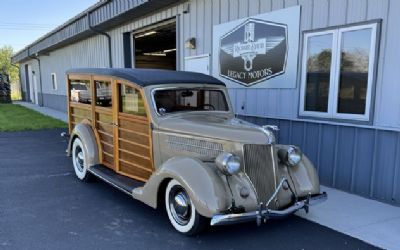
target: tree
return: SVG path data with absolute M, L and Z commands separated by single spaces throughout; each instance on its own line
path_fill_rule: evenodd
M 13 54 L 13 48 L 10 46 L 4 46 L 0 48 L 0 72 L 3 72 L 9 75 L 11 83 L 15 83 L 14 84 L 19 82 L 19 72 L 17 67 L 13 66 L 11 62 L 11 58 Z

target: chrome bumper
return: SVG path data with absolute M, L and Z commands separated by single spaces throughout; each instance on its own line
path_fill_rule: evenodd
M 293 205 L 283 210 L 273 210 L 266 208 L 262 208 L 262 204 L 260 204 L 260 208 L 258 211 L 254 211 L 245 213 L 233 214 L 219 214 L 213 216 L 211 222 L 211 226 L 232 224 L 252 221 L 256 221 L 259 226 L 261 222 L 265 222 L 269 219 L 273 219 L 282 218 L 292 214 L 301 209 L 305 209 L 308 213 L 309 206 L 317 204 L 327 200 L 327 192 L 322 192 L 324 193 L 314 196 L 310 196 L 304 200 L 298 201 Z

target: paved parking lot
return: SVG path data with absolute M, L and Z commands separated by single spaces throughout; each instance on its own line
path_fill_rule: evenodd
M 374 249 L 374 247 L 363 242 L 301 218 L 294 216 L 286 220 L 271 222 L 259 228 L 254 223 L 211 228 L 201 235 L 191 238 L 183 236 L 175 232 L 163 211 L 154 210 L 105 184 L 99 181 L 87 184 L 80 182 L 75 178 L 70 161 L 65 155 L 66 141 L 59 136 L 61 129 L 31 132 L 0 133 L 0 249 L 201 249 Z

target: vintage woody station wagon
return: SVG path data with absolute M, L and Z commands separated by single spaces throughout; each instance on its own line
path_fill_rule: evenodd
M 68 103 L 70 140 L 67 151 L 72 160 L 77 177 L 84 181 L 95 176 L 152 207 L 165 206 L 169 220 L 176 230 L 187 235 L 198 233 L 207 224 L 218 225 L 255 220 L 259 224 L 271 218 L 282 217 L 293 213 L 300 209 L 308 211 L 309 205 L 326 199 L 326 193 L 321 194 L 318 176 L 313 165 L 297 146 L 275 144 L 274 126 L 258 126 L 236 118 L 233 111 L 224 83 L 210 76 L 198 73 L 147 69 L 76 69 L 68 71 Z

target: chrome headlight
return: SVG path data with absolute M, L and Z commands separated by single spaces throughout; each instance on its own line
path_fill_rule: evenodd
M 298 165 L 300 162 L 302 158 L 302 154 L 300 150 L 297 147 L 291 146 L 286 150 L 287 149 L 280 149 L 278 152 L 278 156 L 282 163 L 287 164 L 287 165 L 292 167 Z
M 225 153 L 221 153 L 216 159 L 215 162 L 219 170 L 224 174 L 229 176 L 232 175 L 239 173 L 241 165 L 239 157 L 232 155 L 234 154 L 223 152 Z

